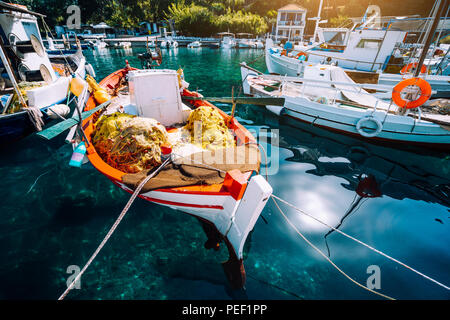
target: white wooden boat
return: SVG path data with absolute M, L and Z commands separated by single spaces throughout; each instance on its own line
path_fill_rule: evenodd
M 173 184 L 148 191 L 143 190 L 139 197 L 145 200 L 185 212 L 200 219 L 208 236 L 206 247 L 218 249 L 219 242 L 224 241 L 230 254 L 230 258 L 224 265 L 225 271 L 233 286 L 242 287 L 245 282 L 245 273 L 243 265 L 243 247 L 249 233 L 255 224 L 272 191 L 271 187 L 263 177 L 253 172 L 234 173 L 228 172 L 221 183 L 210 184 L 202 182 L 198 184 L 173 187 Z M 185 121 L 192 110 L 204 106 L 211 107 L 219 112 L 236 136 L 238 146 L 254 142 L 255 138 L 238 122 L 207 101 L 199 100 L 183 103 L 182 99 L 188 97 L 201 97 L 199 93 L 189 91 L 185 88 L 179 88 L 179 79 L 175 70 L 138 70 L 128 67 L 113 73 L 101 81 L 99 85 L 108 90 L 120 93 L 113 97 L 112 102 L 104 112 L 108 114 L 120 110 L 120 106 L 125 107 L 125 111 L 143 117 L 151 117 L 162 123 L 174 136 L 181 128 L 175 124 Z M 83 124 L 84 132 L 90 143 L 87 149 L 87 156 L 94 167 L 118 186 L 128 192 L 134 191 L 128 182 L 130 175 L 113 167 L 99 154 L 91 140 L 99 114 L 95 114 L 85 120 Z M 91 110 L 98 105 L 92 96 L 87 103 L 86 110 Z M 173 151 L 172 162 L 180 155 Z M 195 167 L 202 167 L 204 163 L 195 163 Z M 209 163 L 206 169 L 217 165 Z M 127 86 L 134 89 L 128 91 Z M 190 156 L 189 152 L 183 156 Z
M 232 33 L 226 32 L 218 33 L 218 34 L 221 38 L 220 45 L 220 47 L 226 49 L 235 48 L 237 44 L 236 42 L 235 35 Z
M 44 17 L 37 13 L 31 12 L 24 6 L 12 5 L 0 1 L 0 7 L 3 12 L 0 15 L 0 26 L 4 33 L 10 36 L 4 39 L 1 46 L 2 68 L 8 71 L 0 77 L 3 86 L 1 95 L 7 102 L 1 105 L 0 124 L 0 145 L 10 143 L 31 133 L 40 126 L 35 127 L 37 122 L 42 122 L 36 118 L 39 118 L 45 123 L 49 118 L 47 113 L 49 108 L 66 101 L 72 76 L 63 70 L 60 76 L 55 70 L 55 62 L 51 62 L 44 47 L 37 22 L 37 17 Z M 21 99 L 20 109 L 16 111 L 9 98 L 24 82 L 35 87 L 26 90 L 26 102 Z M 78 61 L 71 64 L 72 72 L 80 77 L 85 75 L 85 60 L 81 53 L 81 57 L 77 56 Z M 34 121 L 30 119 L 36 117 Z
M 319 64 L 325 65 L 324 61 L 321 63 L 315 62 L 310 56 L 314 53 L 302 51 L 292 51 L 292 53 L 287 55 L 281 55 L 282 50 L 279 48 L 273 47 L 273 41 L 270 39 L 266 39 L 266 63 L 269 73 L 282 75 L 304 77 L 304 67 L 313 64 L 321 65 Z M 425 75 L 421 75 L 428 81 L 435 92 L 433 95 L 434 98 L 450 98 L 450 76 L 440 75 Z M 379 84 L 393 86 L 403 80 L 404 76 L 403 74 L 396 74 L 376 72 L 371 72 L 356 70 L 349 70 L 345 68 L 350 73 L 365 73 L 365 77 L 375 77 Z M 335 65 L 335 61 L 331 61 L 327 64 Z M 343 67 L 340 62 L 336 65 Z
M 190 43 L 186 46 L 189 48 L 198 48 L 202 46 L 202 45 L 200 41 L 195 41 Z
M 427 113 L 423 108 L 410 109 L 404 114 L 398 112 L 403 110 L 391 101 L 387 102 L 376 97 L 363 89 L 364 85 L 355 84 L 341 67 L 326 65 L 306 65 L 304 71 L 304 78 L 265 75 L 249 70 L 246 66 L 241 67 L 244 93 L 253 96 L 260 96 L 285 97 L 285 103 L 283 107 L 268 107 L 272 112 L 334 131 L 359 137 L 366 140 L 384 142 L 420 145 L 432 148 L 450 148 L 450 116 L 444 115 Z M 379 86 L 378 90 L 389 90 L 389 86 Z M 394 91 L 404 91 L 399 87 L 395 86 Z M 405 86 L 406 91 L 410 86 Z M 373 84 L 372 89 L 377 88 Z

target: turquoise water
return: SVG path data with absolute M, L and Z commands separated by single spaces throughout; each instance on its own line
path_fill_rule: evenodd
M 450 284 L 450 196 L 450 167 L 448 155 L 417 150 L 413 152 L 370 145 L 305 125 L 288 123 L 255 106 L 237 106 L 236 116 L 250 129 L 277 129 L 280 139 L 278 173 L 268 176 L 274 193 L 330 224 L 351 235 L 387 253 L 445 284 Z M 82 278 L 80 290 L 72 290 L 67 299 L 377 299 L 380 298 L 356 286 L 339 273 L 296 234 L 281 216 L 272 202 L 268 203 L 247 242 L 245 264 L 247 275 L 246 290 L 230 290 L 220 264 L 227 256 L 226 250 L 208 251 L 203 248 L 206 237 L 196 219 L 182 213 L 138 199 L 105 247 Z M 0 153 L 1 188 L 0 219 L 0 299 L 55 299 L 66 289 L 67 266 L 76 265 L 82 267 L 101 241 L 128 200 L 130 195 L 115 186 L 88 164 L 79 169 L 68 167 L 72 147 L 63 143 L 63 136 L 48 143 L 32 135 Z M 372 265 L 379 265 L 381 292 L 400 299 L 450 299 L 447 291 L 334 232 L 328 235 L 329 229 L 285 206 L 281 206 L 296 227 L 338 265 L 351 276 L 365 285 L 368 277 L 367 268 Z M 233 85 L 238 92 L 240 81 L 239 62 L 256 60 L 252 65 L 259 69 L 265 69 L 262 51 L 242 50 L 221 51 L 207 48 L 193 49 L 180 48 L 174 51 L 163 51 L 163 67 L 174 68 L 183 67 L 191 89 L 199 88 L 205 96 L 229 96 Z M 141 66 L 135 55 L 144 49 L 106 49 L 99 51 L 86 51 L 85 55 L 97 71 L 97 80 L 124 66 L 126 58 L 132 66 Z M 374 198 L 359 198 L 355 191 L 360 180 L 370 175 L 374 178 L 381 196 Z M 226 111 L 230 111 L 230 105 L 220 105 Z

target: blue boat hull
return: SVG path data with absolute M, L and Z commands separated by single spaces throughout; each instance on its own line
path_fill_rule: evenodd
M 27 113 L 25 112 L 21 112 L 14 114 L 0 117 L 0 148 L 14 142 L 31 134 L 36 130 Z M 43 119 L 44 123 L 48 123 L 51 119 L 44 113 Z

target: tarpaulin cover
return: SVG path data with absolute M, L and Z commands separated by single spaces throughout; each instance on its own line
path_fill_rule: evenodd
M 195 153 L 183 158 L 179 158 L 165 166 L 158 174 L 145 184 L 141 192 L 142 193 L 157 189 L 197 185 L 205 185 L 218 184 L 223 182 L 225 177 L 225 172 L 236 169 L 242 172 L 259 171 L 260 165 L 260 153 L 257 144 L 246 144 L 246 145 L 215 150 Z M 127 174 L 122 177 L 122 181 L 131 189 L 135 189 L 139 184 L 153 169 L 152 169 L 133 174 Z

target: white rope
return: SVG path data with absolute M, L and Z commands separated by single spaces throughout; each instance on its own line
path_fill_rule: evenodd
M 153 173 L 149 175 L 143 180 L 140 183 L 133 193 L 131 197 L 119 216 L 103 240 L 90 258 L 86 264 L 77 276 L 58 299 L 59 300 L 63 300 L 67 295 L 73 288 L 75 284 L 81 277 L 87 269 L 109 239 L 127 212 L 145 184 L 159 172 L 170 160 L 169 158 L 163 162 Z
M 361 241 L 330 225 L 305 212 L 286 201 L 272 194 L 271 196 L 289 206 L 295 210 L 305 215 L 326 226 L 330 228 L 348 238 L 358 243 L 379 254 L 398 264 L 399 264 L 413 272 L 434 283 L 450 291 L 450 287 L 422 273 L 400 261 L 390 256 L 379 250 L 374 248 L 367 244 Z
M 42 120 L 43 115 L 41 111 L 38 107 L 27 107 L 23 109 L 27 112 L 28 115 L 30 120 L 34 126 L 37 131 L 42 131 L 42 127 L 43 127 L 45 123 L 44 124 L 43 118 Z
M 390 300 L 395 300 L 394 298 L 373 290 L 361 284 L 352 278 L 348 275 L 342 270 L 328 257 L 318 248 L 305 237 L 295 226 L 287 217 L 279 206 L 274 197 L 273 196 L 271 197 L 275 204 L 278 209 L 288 224 L 295 230 L 297 234 L 303 238 L 309 245 L 321 255 L 334 267 L 349 280 L 354 283 L 358 286 L 370 292 Z

